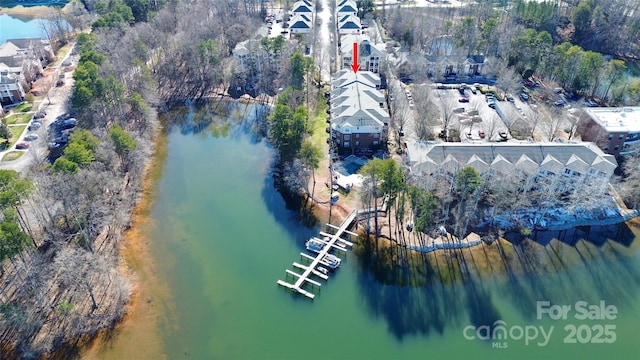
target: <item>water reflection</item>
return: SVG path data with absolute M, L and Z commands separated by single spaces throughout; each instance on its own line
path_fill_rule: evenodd
M 532 234 L 535 241 L 511 234 L 510 241 L 500 240 L 471 249 L 446 250 L 427 254 L 413 254 L 400 247 L 377 244 L 362 240 L 356 250 L 359 260 L 359 288 L 366 306 L 372 314 L 385 320 L 392 334 L 399 339 L 420 334 L 442 333 L 447 327 L 454 328 L 470 324 L 477 327 L 485 324 L 491 328 L 497 320 L 505 320 L 506 315 L 501 313 L 500 302 L 508 301 L 523 319 L 534 320 L 537 301 L 549 301 L 556 304 L 572 304 L 581 300 L 593 304 L 602 300 L 620 307 L 635 306 L 640 291 L 640 272 L 637 247 L 633 247 L 636 236 L 626 223 L 616 225 L 574 229 L 567 231 Z

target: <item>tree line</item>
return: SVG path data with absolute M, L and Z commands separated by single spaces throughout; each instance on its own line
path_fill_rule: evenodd
M 542 2 L 518 0 L 511 6 L 503 6 L 498 2 L 488 0 L 469 4 L 459 9 L 447 8 L 431 8 L 427 11 L 400 7 L 384 11 L 383 24 L 393 39 L 415 51 L 437 55 L 450 51 L 461 56 L 480 54 L 486 55 L 490 65 L 483 70 L 484 75 L 498 76 L 503 68 L 500 63 L 513 67 L 520 76 L 525 79 L 533 75 L 543 79 L 558 81 L 566 90 L 587 96 L 601 98 L 618 105 L 637 104 L 640 100 L 638 90 L 640 82 L 631 77 L 629 62 L 638 60 L 640 15 L 638 2 L 631 0 L 587 0 L 572 2 Z M 453 45 L 453 49 L 449 48 L 448 42 Z
M 79 26 L 91 26 L 92 32 L 77 35 L 76 46 L 80 59 L 74 77 L 76 84 L 66 107 L 77 120 L 77 127 L 64 151 L 52 151 L 49 159 L 34 157 L 34 164 L 23 178 L 12 172 L 0 172 L 0 221 L 1 290 L 0 297 L 0 352 L 9 357 L 24 358 L 42 357 L 66 345 L 74 349 L 82 336 L 97 334 L 98 330 L 112 327 L 124 314 L 132 289 L 130 282 L 118 268 L 121 261 L 119 254 L 124 232 L 131 224 L 130 214 L 141 193 L 144 170 L 154 149 L 153 142 L 162 126 L 157 115 L 175 105 L 209 96 L 229 83 L 228 58 L 237 43 L 250 37 L 260 24 L 259 13 L 250 2 L 205 1 L 173 2 L 137 0 L 100 2 L 84 0 L 84 6 L 72 6 L 67 19 Z

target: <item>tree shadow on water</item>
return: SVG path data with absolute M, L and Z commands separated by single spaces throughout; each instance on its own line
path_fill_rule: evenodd
M 523 319 L 535 321 L 538 301 L 548 301 L 552 304 L 573 305 L 578 301 L 596 304 L 603 300 L 608 304 L 613 304 L 623 311 L 625 306 L 634 306 L 640 293 L 640 269 L 637 251 L 632 246 L 636 235 L 624 224 L 602 228 L 581 228 L 548 238 L 548 234 L 539 234 L 541 242 L 522 237 L 513 243 L 503 240 L 497 241 L 476 252 L 456 250 L 444 250 L 435 255 L 418 254 L 384 247 L 373 241 L 359 240 L 355 248 L 358 264 L 358 285 L 363 304 L 372 316 L 384 319 L 388 325 L 389 332 L 401 342 L 406 336 L 442 334 L 447 328 L 456 329 L 466 325 L 487 326 L 491 330 L 504 319 L 496 303 L 508 301 Z M 492 261 L 487 271 L 483 263 Z M 491 257 L 481 255 L 491 252 Z
M 465 267 L 460 265 L 461 254 L 448 253 L 449 261 L 439 261 L 435 258 L 413 253 L 395 253 L 391 250 L 378 248 L 376 252 L 370 242 L 360 241 L 356 250 L 359 270 L 358 283 L 360 294 L 367 309 L 373 316 L 382 318 L 387 322 L 389 331 L 400 342 L 407 336 L 424 336 L 441 335 L 448 327 L 455 328 L 465 325 L 492 325 L 500 316 L 491 299 L 491 295 L 487 289 L 469 273 Z M 408 271 L 398 271 L 403 267 L 411 269 Z

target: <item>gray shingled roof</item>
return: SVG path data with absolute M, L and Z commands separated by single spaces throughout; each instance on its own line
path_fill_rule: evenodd
M 564 164 L 557 159 L 552 155 L 551 154 L 547 154 L 547 155 L 544 159 L 540 165 L 540 167 L 546 170 L 557 174 L 561 172 L 564 168 Z
M 539 167 L 537 163 L 529 158 L 527 155 L 523 154 L 520 158 L 515 164 L 515 168 L 521 170 L 527 174 L 531 174 L 537 171 L 538 167 Z
M 536 170 L 540 167 L 555 173 L 560 173 L 566 166 L 584 174 L 593 163 L 594 168 L 609 174 L 618 166 L 614 157 L 604 153 L 591 143 L 543 143 L 524 144 L 516 143 L 489 143 L 479 144 L 447 143 L 427 144 L 419 143 L 409 143 L 409 156 L 411 163 L 416 165 L 428 158 L 437 164 L 442 164 L 449 156 L 464 164 L 478 163 L 480 160 L 501 172 L 507 169 L 506 165 L 510 163 L 511 169 L 519 168 L 528 173 Z
M 488 164 L 483 160 L 476 155 L 472 155 L 468 162 L 467 161 L 466 166 L 471 166 L 475 169 L 480 173 L 482 173 L 489 169 L 489 164 Z
M 514 168 L 513 164 L 502 156 L 503 155 L 498 154 L 490 165 L 490 168 L 499 172 L 503 174 L 507 174 L 512 173 Z
M 585 174 L 589 171 L 590 165 L 585 162 L 574 154 L 573 154 L 570 158 L 568 162 L 566 163 L 566 167 L 581 174 Z

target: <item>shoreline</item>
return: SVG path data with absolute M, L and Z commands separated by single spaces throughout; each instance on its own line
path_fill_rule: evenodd
M 168 290 L 157 275 L 157 265 L 151 253 L 148 236 L 144 232 L 144 228 L 151 223 L 150 213 L 157 191 L 155 184 L 162 172 L 162 167 L 168 151 L 166 137 L 160 129 L 154 140 L 154 149 L 153 154 L 144 171 L 144 178 L 139 201 L 131 212 L 131 227 L 122 234 L 125 240 L 119 251 L 120 262 L 119 269 L 133 284 L 133 291 L 128 303 L 128 309 L 119 322 L 107 331 L 98 334 L 80 349 L 79 354 L 82 359 L 122 359 L 135 352 L 144 349 L 144 353 L 138 353 L 137 358 L 160 359 L 166 359 L 160 338 L 157 333 L 158 325 L 162 316 L 166 316 L 165 309 L 166 304 L 153 302 L 157 298 L 168 298 Z
M 15 15 L 35 18 L 40 17 L 47 14 L 53 9 L 58 7 L 52 6 L 42 5 L 32 6 L 26 7 L 22 5 L 18 5 L 10 7 L 0 7 L 0 15 L 4 14 L 9 15 Z M 69 6 L 70 2 L 60 9 L 63 11 Z

